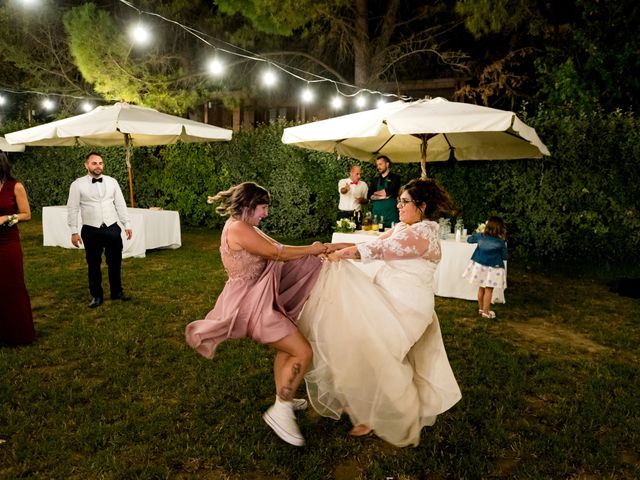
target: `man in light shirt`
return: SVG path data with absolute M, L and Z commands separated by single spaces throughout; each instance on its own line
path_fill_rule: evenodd
M 121 269 L 123 245 L 118 220 L 124 225 L 127 240 L 131 239 L 132 231 L 125 201 L 118 182 L 114 178 L 102 174 L 104 166 L 102 156 L 94 151 L 85 156 L 85 164 L 88 174 L 75 180 L 71 185 L 67 204 L 68 212 L 68 224 L 72 232 L 71 241 L 76 248 L 84 244 L 86 259 L 88 266 L 89 289 L 92 297 L 89 307 L 94 308 L 102 305 L 104 297 L 102 286 L 101 261 L 104 252 L 107 265 L 111 299 L 125 301 L 131 299 L 123 292 L 121 280 Z M 78 211 L 82 218 L 82 231 L 78 230 Z
M 349 178 L 341 179 L 338 184 L 338 189 L 340 194 L 338 211 L 338 219 L 345 218 L 352 218 L 354 212 L 361 210 L 361 203 L 367 203 L 367 197 L 368 187 L 365 182 L 360 180 L 361 176 L 361 167 L 354 164 L 351 168 Z

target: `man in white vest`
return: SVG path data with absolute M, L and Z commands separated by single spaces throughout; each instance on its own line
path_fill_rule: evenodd
M 102 285 L 101 262 L 104 253 L 107 265 L 111 299 L 125 301 L 130 299 L 123 291 L 121 279 L 121 269 L 123 245 L 118 220 L 123 224 L 127 240 L 131 239 L 132 231 L 125 201 L 118 182 L 112 177 L 103 175 L 104 164 L 101 155 L 92 151 L 85 158 L 85 164 L 88 174 L 75 180 L 70 187 L 67 205 L 68 211 L 68 224 L 72 232 L 71 241 L 76 248 L 84 244 L 86 259 L 88 267 L 89 288 L 92 299 L 88 307 L 95 308 L 103 304 L 104 296 Z M 83 224 L 80 233 L 78 227 L 78 212 L 80 212 Z

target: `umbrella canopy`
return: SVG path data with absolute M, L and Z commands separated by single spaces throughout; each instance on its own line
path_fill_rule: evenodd
M 0 136 L 0 150 L 4 151 L 5 152 L 23 152 L 25 149 L 25 145 L 21 144 L 12 144 L 8 143 L 4 137 Z
M 126 146 L 126 160 L 129 173 L 130 199 L 133 208 L 133 195 L 130 156 L 130 146 L 147 146 L 173 144 L 179 141 L 188 142 L 230 141 L 233 131 L 163 113 L 150 108 L 136 106 L 125 103 L 117 103 L 110 106 L 100 106 L 87 113 L 14 132 L 5 135 L 7 141 L 12 144 L 20 143 L 30 146 L 72 146 L 83 145 L 107 147 L 112 146 Z
M 409 102 L 393 102 L 376 109 L 342 116 L 285 129 L 282 138 L 283 143 L 321 151 L 332 152 L 367 161 L 374 159 L 379 155 L 387 155 L 393 162 L 407 163 L 422 160 L 423 176 L 426 176 L 426 161 L 447 161 L 452 153 L 457 160 L 492 160 L 538 158 L 550 154 L 533 129 L 522 122 L 514 113 L 481 106 L 448 101 L 442 98 Z

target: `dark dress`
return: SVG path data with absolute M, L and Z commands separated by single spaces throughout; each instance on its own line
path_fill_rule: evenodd
M 27 344 L 35 341 L 35 333 L 29 296 L 24 281 L 23 254 L 17 225 L 9 227 L 0 224 L 0 344 Z M 14 189 L 17 182 L 14 179 L 6 182 L 0 192 L 0 216 L 16 214 L 18 210 Z

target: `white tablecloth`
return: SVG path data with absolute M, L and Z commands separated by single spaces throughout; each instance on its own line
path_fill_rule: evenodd
M 181 247 L 181 231 L 178 211 L 154 210 L 135 208 L 128 208 L 133 234 L 131 240 L 127 240 L 123 229 L 122 235 L 123 241 L 123 258 L 134 257 L 145 257 L 146 250 L 161 248 L 175 249 Z M 71 242 L 71 233 L 67 223 L 67 206 L 49 206 L 42 209 L 43 246 L 56 246 L 73 249 Z M 83 225 L 79 215 L 79 226 Z
M 434 292 L 437 296 L 477 301 L 477 288 L 471 285 L 462 275 L 477 245 L 453 240 L 440 240 L 442 256 L 435 273 L 434 283 L 435 287 Z M 358 231 L 354 233 L 333 233 L 332 242 L 339 242 L 358 243 L 371 241 L 377 238 L 378 234 Z M 357 261 L 352 262 L 372 278 L 382 265 L 383 261 L 376 261 L 365 263 Z M 504 289 L 493 289 L 493 303 L 505 303 Z

